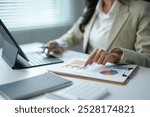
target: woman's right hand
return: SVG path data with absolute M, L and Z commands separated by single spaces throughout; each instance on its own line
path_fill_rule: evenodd
M 58 42 L 54 41 L 49 41 L 48 44 L 48 50 L 47 54 L 50 54 L 48 53 L 53 52 L 59 54 L 63 52 L 63 48 L 61 48 Z
M 58 42 L 54 41 L 49 41 L 48 44 L 48 53 L 53 52 L 59 54 L 63 52 L 63 48 L 61 47 L 60 46 Z

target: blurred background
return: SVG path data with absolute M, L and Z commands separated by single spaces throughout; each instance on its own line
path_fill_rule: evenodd
M 68 30 L 70 29 L 73 24 L 78 18 L 80 16 L 81 16 L 84 4 L 84 0 L 0 0 L 0 19 L 2 20 L 19 44 L 22 44 L 34 42 L 40 42 L 45 43 L 49 41 L 50 39 L 54 39 L 58 38 Z M 81 46 L 80 44 L 79 47 L 73 48 L 76 50 L 82 51 Z M 2 47 L 2 40 L 3 38 L 0 34 L 0 47 Z

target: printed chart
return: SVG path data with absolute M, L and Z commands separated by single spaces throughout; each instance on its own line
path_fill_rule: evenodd
M 110 76 L 118 74 L 119 73 L 115 70 L 107 70 L 99 72 L 101 73 L 101 74 Z

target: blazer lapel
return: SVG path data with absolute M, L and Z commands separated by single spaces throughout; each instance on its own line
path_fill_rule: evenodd
M 115 39 L 117 35 L 121 29 L 124 25 L 128 18 L 130 14 L 128 10 L 129 10 L 128 7 L 130 6 L 126 5 L 122 5 L 119 3 L 116 13 L 116 16 L 113 23 L 111 31 L 109 37 L 109 41 L 106 49 L 109 50 L 110 47 L 112 43 Z
M 130 15 L 129 10 L 129 6 L 127 5 L 123 5 L 120 3 L 118 3 L 118 5 L 116 9 L 117 10 L 116 12 L 116 16 L 113 23 L 111 31 L 109 37 L 109 41 L 107 45 L 107 48 L 106 48 L 108 51 L 112 43 L 115 39 L 117 35 L 127 20 Z M 85 29 L 86 30 L 84 35 L 83 50 L 85 52 L 87 52 L 87 49 L 89 37 L 90 32 L 96 18 L 98 14 L 98 12 L 95 12 L 92 18 L 89 23 Z
M 83 46 L 83 51 L 86 52 L 87 52 L 87 49 L 89 37 L 90 32 L 96 18 L 98 14 L 99 13 L 95 12 L 92 18 L 89 23 L 85 29 L 84 39 Z

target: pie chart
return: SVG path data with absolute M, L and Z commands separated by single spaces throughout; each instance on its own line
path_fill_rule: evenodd
M 99 72 L 104 75 L 110 76 L 118 74 L 119 73 L 115 70 L 107 70 Z

